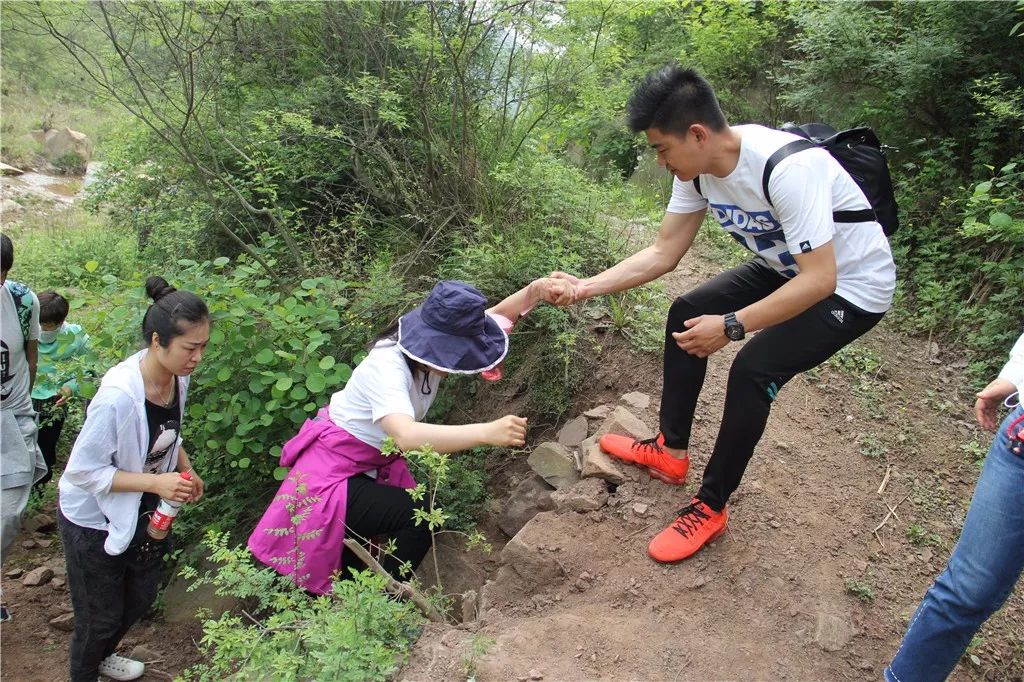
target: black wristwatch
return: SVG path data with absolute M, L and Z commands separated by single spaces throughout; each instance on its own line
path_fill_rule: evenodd
M 731 312 L 724 315 L 725 333 L 727 338 L 733 341 L 741 340 L 745 338 L 745 329 L 743 325 L 736 317 L 735 313 Z

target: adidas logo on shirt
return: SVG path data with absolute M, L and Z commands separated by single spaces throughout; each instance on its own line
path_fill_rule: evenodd
M 844 311 L 840 309 L 831 311 L 831 313 L 840 323 L 844 323 Z

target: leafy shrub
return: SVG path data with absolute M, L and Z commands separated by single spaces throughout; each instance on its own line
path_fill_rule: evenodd
M 186 567 L 181 574 L 195 581 L 189 590 L 212 584 L 217 595 L 239 598 L 242 606 L 215 618 L 208 610 L 200 614 L 204 632 L 199 644 L 207 660 L 185 671 L 183 677 L 188 680 L 300 680 L 321 679 L 361 681 L 390 679 L 420 631 L 423 619 L 411 603 L 400 601 L 385 594 L 386 578 L 367 571 L 357 572 L 349 579 L 335 582 L 332 594 L 313 598 L 273 570 L 256 566 L 250 552 L 244 547 L 229 548 L 229 533 L 209 532 L 204 541 L 216 570 L 200 576 L 194 568 Z

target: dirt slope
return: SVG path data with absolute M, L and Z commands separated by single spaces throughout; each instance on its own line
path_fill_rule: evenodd
M 797 377 L 780 393 L 765 435 L 732 502 L 730 531 L 712 546 L 681 565 L 660 566 L 646 557 L 646 543 L 694 493 L 719 425 L 727 367 L 737 348 L 727 348 L 712 358 L 695 429 L 695 458 L 685 492 L 633 471 L 605 508 L 585 513 L 547 511 L 534 519 L 524 532 L 540 566 L 548 555 L 556 558 L 562 574 L 534 585 L 499 574 L 485 590 L 483 620 L 465 627 L 432 627 L 416 646 L 402 679 L 587 680 L 878 679 L 924 590 L 948 558 L 977 476 L 978 466 L 959 445 L 976 438 L 987 447 L 987 435 L 978 433 L 971 422 L 972 393 L 952 367 L 923 359 L 926 344 L 877 329 L 860 343 L 884 363 L 865 381 L 842 369 L 824 368 L 813 377 Z M 1021 679 L 1024 674 L 1024 595 L 1019 588 L 1005 608 L 984 627 L 978 644 L 956 673 L 956 679 Z M 658 359 L 639 358 L 621 347 L 605 351 L 589 396 L 580 396 L 579 412 L 635 389 L 652 394 L 651 406 L 637 415 L 656 427 L 661 371 Z M 668 295 L 676 296 L 718 270 L 713 264 L 690 258 L 665 281 Z M 896 513 L 875 537 L 871 530 L 904 498 Z M 890 464 L 893 468 L 884 493 L 876 493 Z
M 466 626 L 428 627 L 399 677 L 408 680 L 528 680 L 814 680 L 877 679 L 898 643 L 906 621 L 951 550 L 979 470 L 962 445 L 974 440 L 987 447 L 988 436 L 977 431 L 971 422 L 972 391 L 951 365 L 924 360 L 925 344 L 881 328 L 860 344 L 883 363 L 863 380 L 854 373 L 831 367 L 793 380 L 780 394 L 765 435 L 732 502 L 730 532 L 690 561 L 665 568 L 646 558 L 646 544 L 695 490 L 718 427 L 728 365 L 736 349 L 729 347 L 712 358 L 699 410 L 690 478 L 684 492 L 624 467 L 629 480 L 615 491 L 606 507 L 586 514 L 547 512 L 533 519 L 526 533 L 538 567 L 558 565 L 557 575 L 526 580 L 501 571 L 500 553 L 488 558 L 442 551 L 442 572 L 448 585 L 462 590 L 494 581 L 485 591 L 483 620 Z M 28 587 L 5 577 L 5 596 L 15 609 L 15 621 L 0 627 L 4 680 L 65 680 L 68 634 L 46 624 L 68 607 L 64 587 Z M 651 394 L 652 404 L 637 415 L 655 426 L 661 386 L 660 358 L 635 354 L 608 333 L 598 370 L 573 411 L 578 413 L 634 390 Z M 1024 673 L 1024 595 L 1019 588 L 1006 607 L 983 628 L 977 645 L 957 670 L 956 679 L 1021 680 Z M 187 620 L 169 624 L 142 623 L 129 634 L 126 644 L 144 643 L 161 657 L 148 679 L 168 679 L 196 660 L 197 626 Z M 696 257 L 690 257 L 665 281 L 668 296 L 676 296 L 720 269 Z M 49 549 L 20 549 L 4 569 L 62 565 L 57 541 Z M 507 463 L 497 475 L 499 497 L 529 473 L 524 458 Z M 876 538 L 872 532 L 892 506 L 907 498 Z M 503 540 L 491 517 L 484 523 L 499 549 Z M 884 495 L 876 494 L 889 464 L 893 468 Z M 477 410 L 498 410 L 484 398 Z M 535 429 L 538 441 L 551 434 Z

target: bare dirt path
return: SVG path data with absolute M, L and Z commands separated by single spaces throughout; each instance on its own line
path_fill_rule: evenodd
M 904 337 L 882 326 L 859 343 L 856 351 L 811 375 L 796 377 L 780 394 L 766 433 L 731 504 L 730 531 L 690 561 L 666 567 L 646 557 L 646 544 L 695 490 L 718 428 L 729 362 L 737 349 L 729 347 L 713 357 L 699 408 L 690 478 L 683 491 L 630 469 L 604 509 L 584 513 L 546 511 L 531 522 L 527 561 L 559 566 L 558 575 L 527 581 L 501 579 L 500 553 L 487 557 L 450 552 L 441 554 L 445 583 L 456 591 L 495 580 L 485 591 L 482 620 L 463 626 L 428 626 L 398 678 L 410 680 L 748 680 L 876 680 L 897 645 L 909 615 L 952 548 L 978 474 L 977 453 L 989 440 L 972 425 L 973 394 L 951 357 L 925 358 L 925 342 Z M 5 597 L 14 609 L 15 620 L 0 627 L 2 677 L 13 680 L 65 680 L 68 634 L 48 622 L 69 610 L 67 593 L 59 578 L 63 560 L 54 531 L 43 531 L 18 538 L 50 541 L 49 547 L 19 548 L 4 570 L 28 570 L 44 564 L 57 570 L 57 580 L 40 587 L 23 587 L 20 579 L 4 578 Z M 606 331 L 599 366 L 574 408 L 574 415 L 635 390 L 654 398 L 638 416 L 654 427 L 661 388 L 660 358 L 633 353 L 623 341 Z M 1024 674 L 1024 596 L 1021 588 L 987 625 L 953 679 L 1022 680 Z M 197 660 L 198 624 L 190 618 L 200 603 L 176 603 L 185 596 L 172 594 L 171 622 L 144 621 L 126 637 L 126 649 L 142 643 L 158 658 L 146 680 L 169 679 Z M 690 257 L 664 281 L 667 296 L 676 296 L 721 269 L 707 260 Z M 500 473 L 496 496 L 508 495 L 512 483 L 530 474 L 524 460 L 516 460 Z M 484 523 L 499 550 L 504 539 L 493 523 L 501 504 Z M 871 530 L 904 498 L 896 513 L 875 537 Z M 890 465 L 890 478 L 882 495 L 876 493 Z
M 684 492 L 638 473 L 614 492 L 607 507 L 586 513 L 546 511 L 530 522 L 528 544 L 539 567 L 548 555 L 556 558 L 562 574 L 540 582 L 499 580 L 485 589 L 482 621 L 459 628 L 433 626 L 417 644 L 402 679 L 553 680 L 807 680 L 880 679 L 914 608 L 951 551 L 979 471 L 970 441 L 987 450 L 988 439 L 972 425 L 973 393 L 946 358 L 925 359 L 926 344 L 882 328 L 872 332 L 843 361 L 795 379 L 781 391 L 764 437 L 733 500 L 729 533 L 689 561 L 661 567 L 646 556 L 646 544 L 694 493 L 719 425 L 728 366 L 737 348 L 727 348 L 712 358 L 700 405 L 690 477 Z M 953 679 L 1021 680 L 1024 670 L 1024 590 L 1019 589 L 1003 610 L 987 623 Z M 578 413 L 632 391 L 648 392 L 654 400 L 639 416 L 656 427 L 661 373 L 659 360 L 607 344 L 588 396 L 579 396 Z M 664 283 L 669 297 L 680 294 L 721 269 L 709 262 L 689 257 Z M 876 535 L 871 532 L 900 500 L 896 515 Z M 882 495 L 877 492 L 890 465 L 890 476 Z

